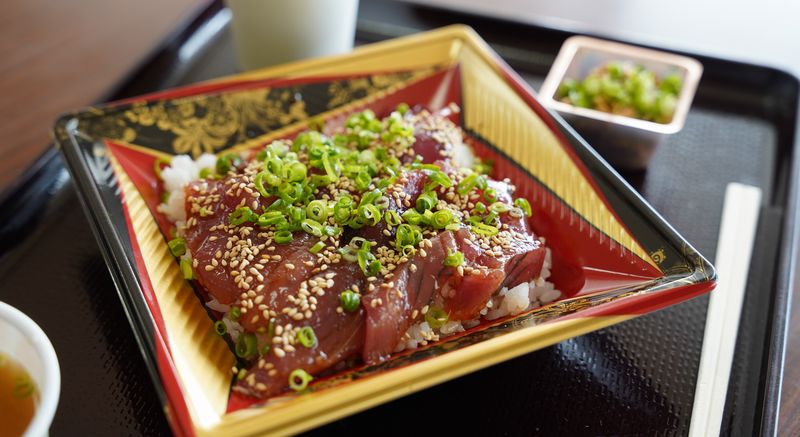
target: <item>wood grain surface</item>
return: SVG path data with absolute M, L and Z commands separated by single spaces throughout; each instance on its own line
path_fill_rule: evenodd
M 4 188 L 17 176 L 47 147 L 50 141 L 49 128 L 60 113 L 87 105 L 99 99 L 141 61 L 163 39 L 198 7 L 206 3 L 202 0 L 136 0 L 3 0 L 0 14 L 0 189 Z

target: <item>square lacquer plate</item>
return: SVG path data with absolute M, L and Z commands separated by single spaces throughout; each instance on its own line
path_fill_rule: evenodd
M 714 268 L 681 237 L 584 142 L 561 119 L 544 110 L 521 79 L 468 27 L 456 26 L 360 48 L 348 55 L 296 63 L 67 114 L 58 121 L 53 132 L 71 171 L 174 431 L 182 435 L 295 433 L 522 354 L 683 301 L 714 288 Z M 462 111 L 450 115 L 464 130 L 477 155 L 494 161 L 494 177 L 509 177 L 534 208 L 531 225 L 553 251 L 552 281 L 564 295 L 553 303 L 508 318 L 491 321 L 413 351 L 407 351 L 376 367 L 358 366 L 314 381 L 306 392 L 259 401 L 232 392 L 231 368 L 237 360 L 226 342 L 213 331 L 214 313 L 206 309 L 192 284 L 184 280 L 167 246 L 169 223 L 156 209 L 161 189 L 153 168 L 159 157 L 260 147 L 274 139 L 292 137 L 312 119 L 334 119 L 368 107 L 383 116 L 400 102 L 437 109 L 456 104 Z

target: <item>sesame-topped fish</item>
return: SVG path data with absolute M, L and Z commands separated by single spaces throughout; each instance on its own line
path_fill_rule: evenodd
M 383 119 L 368 110 L 351 115 L 339 126 L 328 126 L 326 133 L 310 129 L 289 140 L 279 140 L 249 154 L 225 154 L 217 157 L 213 167 L 199 168 L 177 159 L 161 173 L 166 187 L 182 187 L 168 191 L 160 210 L 176 223 L 178 237 L 168 243 L 186 276 L 208 295 L 208 307 L 218 312 L 217 333 L 231 337 L 239 360 L 235 390 L 261 399 L 291 389 L 302 392 L 313 378 L 349 363 L 379 364 L 395 352 L 424 345 L 479 324 L 481 319 L 515 314 L 543 302 L 535 290 L 547 277 L 546 248 L 530 229 L 531 206 L 525 198 L 514 198 L 514 185 L 490 178 L 487 164 L 475 162 L 459 128 L 443 114 L 402 105 Z M 184 168 L 199 176 L 184 184 L 168 180 Z M 446 108 L 451 115 L 458 108 Z

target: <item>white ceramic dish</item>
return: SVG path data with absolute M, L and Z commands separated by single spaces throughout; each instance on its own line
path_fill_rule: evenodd
M 36 384 L 40 394 L 40 399 L 34 416 L 24 435 L 26 437 L 38 437 L 47 435 L 57 407 L 60 394 L 60 369 L 54 349 L 48 338 L 39 326 L 31 319 L 23 313 L 10 305 L 0 302 L 0 351 L 22 364 Z
M 602 155 L 612 164 L 621 169 L 636 170 L 645 168 L 655 148 L 666 136 L 679 132 L 683 127 L 704 68 L 696 59 L 604 40 L 575 35 L 565 41 L 540 90 L 539 99 L 544 105 L 558 112 Z M 627 61 L 642 65 L 660 77 L 675 72 L 681 77 L 683 84 L 672 120 L 668 123 L 658 123 L 592 109 L 577 107 L 557 100 L 556 94 L 560 84 L 567 78 L 582 80 L 594 68 L 611 61 Z

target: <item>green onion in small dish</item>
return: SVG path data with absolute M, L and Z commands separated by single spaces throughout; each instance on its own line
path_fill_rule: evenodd
M 673 117 L 682 85 L 682 80 L 679 74 L 673 72 L 659 78 L 654 71 L 649 70 L 642 65 L 624 61 L 612 61 L 604 64 L 594 69 L 582 80 L 566 78 L 559 87 L 557 96 L 560 101 L 580 107 L 595 109 L 605 112 L 661 123 L 669 123 Z

